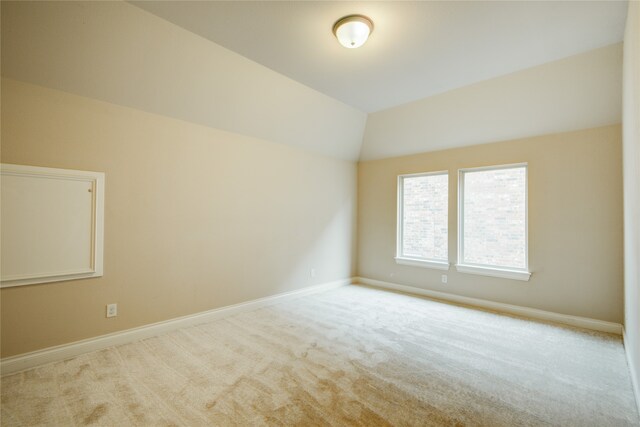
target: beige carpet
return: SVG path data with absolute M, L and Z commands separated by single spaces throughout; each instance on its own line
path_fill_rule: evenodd
M 619 337 L 550 325 L 358 286 L 350 286 L 180 330 L 165 335 L 89 354 L 2 378 L 2 426 L 34 425 L 179 426 L 231 425 L 438 426 L 629 426 L 639 424 L 623 348 Z

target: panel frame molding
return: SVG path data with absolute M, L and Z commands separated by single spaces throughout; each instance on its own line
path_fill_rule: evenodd
M 101 277 L 104 273 L 103 257 L 104 251 L 104 206 L 105 184 L 105 173 L 101 172 L 64 169 L 2 163 L 0 167 L 0 176 L 14 176 L 57 179 L 76 181 L 82 181 L 90 183 L 92 196 L 91 241 L 90 268 L 58 272 L 42 273 L 27 275 L 4 277 L 0 278 L 0 288 L 4 288 L 88 278 Z

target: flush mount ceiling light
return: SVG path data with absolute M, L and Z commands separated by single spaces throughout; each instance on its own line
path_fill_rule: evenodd
M 333 27 L 333 32 L 341 45 L 347 48 L 357 48 L 363 45 L 367 40 L 373 29 L 373 24 L 370 19 L 362 15 L 349 15 L 338 20 Z

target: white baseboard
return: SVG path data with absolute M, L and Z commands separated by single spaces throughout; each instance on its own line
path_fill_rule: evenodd
M 242 312 L 252 311 L 260 308 L 303 296 L 325 291 L 350 284 L 354 279 L 343 279 L 284 293 L 197 313 L 122 331 L 52 347 L 6 358 L 0 359 L 0 371 L 3 376 L 52 362 L 63 360 L 89 352 L 132 342 L 151 337 L 177 329 L 218 319 Z
M 420 295 L 436 299 L 454 302 L 521 316 L 564 324 L 587 329 L 622 335 L 622 324 L 575 316 L 562 314 L 531 308 L 501 303 L 480 299 L 424 289 L 371 279 L 360 277 L 356 277 L 354 281 L 361 284 L 381 288 L 399 291 L 407 293 Z
M 640 385 L 638 381 L 638 370 L 637 372 L 630 353 L 629 352 L 627 344 L 627 338 L 626 331 L 623 327 L 623 340 L 626 356 L 631 378 L 632 385 L 639 415 L 640 413 Z
M 0 370 L 2 376 L 14 373 L 52 362 L 63 360 L 86 353 L 151 337 L 180 328 L 222 318 L 242 312 L 250 311 L 291 299 L 329 290 L 352 283 L 356 283 L 444 300 L 522 316 L 600 331 L 618 334 L 622 334 L 623 328 L 620 324 L 575 316 L 561 314 L 530 308 L 494 302 L 381 281 L 360 277 L 356 277 L 317 285 L 294 291 L 278 294 L 241 303 L 117 332 L 1 359 Z M 635 396 L 640 399 L 640 393 L 633 366 L 629 364 L 632 374 Z

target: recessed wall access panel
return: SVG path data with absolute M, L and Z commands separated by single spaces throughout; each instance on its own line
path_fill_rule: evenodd
M 5 164 L 0 166 L 0 269 L 0 287 L 7 287 L 103 276 L 104 196 L 105 173 Z

